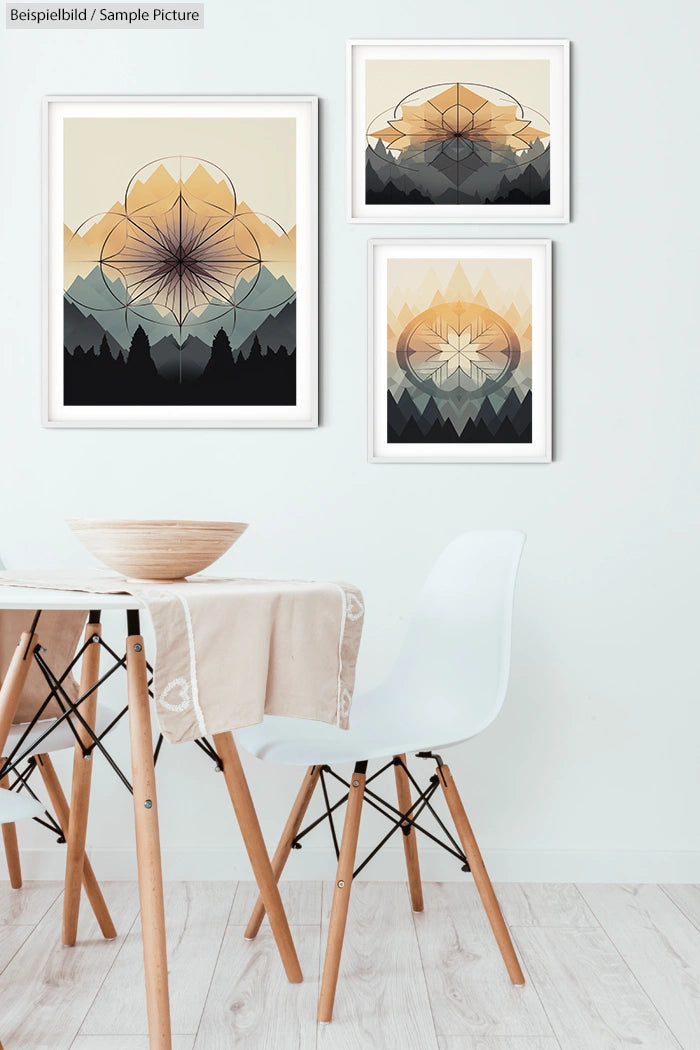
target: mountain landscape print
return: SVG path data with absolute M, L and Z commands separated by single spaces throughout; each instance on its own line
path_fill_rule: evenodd
M 388 267 L 388 352 L 387 439 L 389 443 L 528 444 L 532 439 L 532 333 L 531 264 L 529 260 L 393 260 Z
M 367 204 L 439 205 L 550 204 L 549 125 L 543 115 L 531 113 L 522 103 L 501 88 L 458 82 L 422 87 L 396 102 L 388 112 L 378 115 L 367 129 L 365 200 Z
M 350 212 L 351 219 L 398 222 L 463 221 L 504 222 L 568 219 L 568 49 L 565 41 L 387 41 L 350 42 L 351 155 Z
M 209 418 L 239 420 L 292 418 L 299 401 L 297 289 L 297 130 L 295 118 L 255 114 L 254 104 L 245 103 L 242 117 L 145 116 L 134 119 L 68 116 L 63 121 L 62 345 L 59 398 L 81 420 L 89 408 L 109 410 L 104 418 L 141 419 L 152 409 L 155 418 L 176 418 L 180 409 L 184 419 Z
M 264 218 L 236 199 L 234 186 L 224 172 L 204 160 L 179 156 L 150 162 L 131 179 L 122 202 L 115 202 L 107 213 L 66 233 L 66 273 L 72 277 L 64 295 L 64 398 L 66 405 L 150 405 L 206 404 L 215 405 L 295 404 L 295 341 L 294 238 L 270 219 Z
M 532 457 L 546 430 L 548 332 L 544 306 L 547 248 L 545 242 L 379 242 L 373 245 L 375 302 L 383 305 L 375 317 L 374 415 L 375 447 L 382 447 L 387 459 L 418 461 L 444 458 L 463 462 L 499 459 L 512 462 Z

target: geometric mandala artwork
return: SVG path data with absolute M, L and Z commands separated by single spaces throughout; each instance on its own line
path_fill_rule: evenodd
M 549 436 L 549 246 L 547 242 L 491 241 L 377 241 L 372 243 L 372 283 L 374 291 L 372 397 L 372 437 L 374 458 L 381 461 L 547 461 Z
M 515 185 L 523 197 L 527 196 L 540 203 L 549 201 L 549 167 L 548 163 L 549 123 L 543 115 L 537 114 L 503 90 L 483 85 L 452 83 L 421 88 L 404 97 L 391 109 L 377 116 L 368 126 L 368 164 L 367 203 L 372 203 L 375 197 L 386 198 L 388 185 L 393 180 L 392 194 L 397 197 L 459 203 L 499 203 L 505 187 L 512 197 Z M 515 176 L 519 169 L 530 177 L 519 181 Z M 539 160 L 537 170 L 531 166 Z
M 66 246 L 66 260 L 75 265 L 89 263 L 99 268 L 100 281 L 74 283 L 65 291 L 68 300 L 100 320 L 117 314 L 132 334 L 141 322 L 153 323 L 155 310 L 158 327 L 174 335 L 173 360 L 178 360 L 178 380 L 183 383 L 181 348 L 187 336 L 218 325 L 232 337 L 239 311 L 279 310 L 293 299 L 294 242 L 275 220 L 252 212 L 245 204 L 238 204 L 234 185 L 228 175 L 216 165 L 201 158 L 177 156 L 153 160 L 134 173 L 126 186 L 122 204 L 106 213 L 91 216 L 76 229 Z M 286 274 L 291 280 L 262 286 L 263 267 L 278 278 Z
M 520 343 L 514 330 L 502 316 L 478 304 L 457 302 L 442 304 L 424 311 L 407 324 L 398 339 L 396 353 L 398 362 L 415 387 L 439 399 L 450 399 L 457 405 L 476 396 L 481 398 L 500 389 L 514 372 L 520 362 Z
M 367 169 L 366 202 L 481 204 L 549 202 L 549 121 L 501 89 L 478 84 L 451 83 L 420 88 L 401 99 L 395 106 L 374 118 L 367 128 Z
M 317 100 L 309 96 L 61 97 L 47 100 L 47 237 L 49 268 L 45 419 L 49 426 L 315 426 L 317 421 Z
M 478 41 L 452 39 L 446 40 L 371 40 L 348 42 L 348 101 L 350 148 L 349 153 L 348 210 L 351 221 L 426 222 L 493 222 L 568 221 L 568 43 L 564 41 Z

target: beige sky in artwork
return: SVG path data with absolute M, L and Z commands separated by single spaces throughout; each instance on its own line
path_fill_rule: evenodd
M 400 100 L 412 92 L 431 85 L 455 82 L 481 84 L 502 90 L 513 96 L 526 108 L 532 109 L 550 119 L 549 104 L 550 88 L 549 61 L 540 59 L 518 60 L 429 60 L 378 59 L 367 61 L 365 66 L 366 104 L 366 124 L 388 109 L 395 107 Z
M 471 292 L 482 292 L 488 303 L 489 308 L 503 314 L 517 296 L 520 313 L 532 305 L 532 264 L 530 259 L 422 259 L 390 259 L 387 268 L 387 302 L 396 313 L 404 303 L 417 313 L 429 307 L 436 292 L 444 294 L 452 282 L 451 293 L 468 298 Z M 459 280 L 453 281 L 455 273 L 460 267 L 471 287 L 462 291 L 459 287 Z
M 225 171 L 235 187 L 238 201 L 273 218 L 288 232 L 295 223 L 295 180 L 296 120 L 288 118 L 121 118 L 67 118 L 64 123 L 64 222 L 73 230 L 90 217 L 108 210 L 116 201 L 122 201 L 127 184 L 138 169 L 156 159 L 178 155 L 195 156 L 217 165 Z

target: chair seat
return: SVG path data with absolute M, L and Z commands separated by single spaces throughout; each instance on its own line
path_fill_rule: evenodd
M 244 749 L 259 758 L 281 764 L 306 766 L 319 764 L 354 763 L 359 760 L 389 758 L 393 755 L 440 748 L 445 749 L 461 741 L 454 739 L 453 726 L 432 725 L 429 737 L 422 719 L 415 724 L 410 711 L 401 722 L 396 719 L 394 706 L 387 703 L 383 692 L 379 690 L 357 698 L 351 710 L 349 730 L 344 730 L 326 723 L 279 716 L 265 716 L 263 723 L 235 731 L 236 740 Z
M 17 794 L 13 792 L 2 790 L 0 794 L 0 823 L 13 823 L 18 820 L 42 815 L 44 811 L 43 806 L 26 794 Z
M 75 736 L 67 719 L 57 724 L 57 718 L 38 721 L 22 746 L 22 753 L 29 749 L 26 757 L 39 753 L 52 752 L 72 748 L 76 741 Z M 106 706 L 99 705 L 97 713 L 96 724 L 96 734 L 101 734 L 110 724 L 116 716 L 116 712 Z M 8 740 L 5 750 L 8 754 L 12 752 L 26 730 L 29 723 L 17 723 L 12 726 L 8 736 Z M 48 736 L 44 738 L 45 734 L 52 726 L 56 726 Z

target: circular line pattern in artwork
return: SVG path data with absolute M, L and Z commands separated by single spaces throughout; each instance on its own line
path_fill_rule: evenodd
M 264 263 L 284 262 L 293 250 L 288 234 L 276 221 L 239 205 L 233 182 L 221 168 L 203 158 L 178 156 L 156 159 L 141 167 L 129 180 L 122 205 L 86 220 L 72 237 L 85 241 L 94 227 L 99 236 L 90 238 L 97 249 L 94 261 L 103 280 L 99 296 L 89 287 L 82 298 L 71 290 L 72 301 L 94 313 L 122 309 L 134 317 L 179 329 L 211 322 L 244 309 L 272 311 L 290 301 L 289 286 L 284 286 L 280 298 L 268 281 L 264 291 L 258 287 Z
M 521 354 L 520 342 L 512 326 L 497 313 L 480 304 L 457 301 L 434 306 L 415 316 L 403 329 L 398 339 L 396 353 L 398 363 L 414 387 L 435 398 L 448 399 L 458 404 L 476 397 L 482 398 L 502 387 L 518 367 Z
M 509 93 L 499 88 L 475 83 L 453 82 L 425 86 L 408 94 L 393 107 L 379 114 L 369 122 L 366 133 L 369 159 L 374 157 L 376 164 L 389 163 L 398 182 L 410 179 L 413 187 L 401 189 L 406 194 L 411 188 L 429 202 L 454 203 L 478 195 L 482 200 L 495 199 L 507 192 L 510 184 L 533 162 L 540 162 L 536 178 L 543 182 L 520 192 L 543 192 L 548 171 L 549 121 L 540 113 L 524 105 Z

